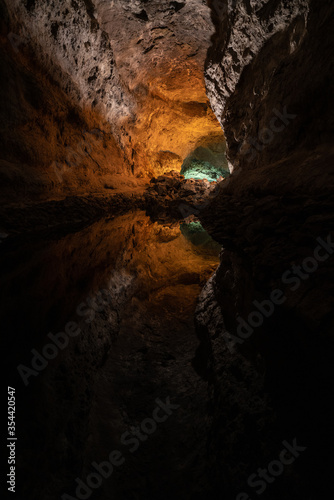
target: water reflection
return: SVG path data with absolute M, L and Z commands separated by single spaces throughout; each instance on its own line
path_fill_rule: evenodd
M 36 235 L 8 238 L 0 245 L 0 310 L 2 333 L 8 341 L 7 361 L 9 378 L 16 387 L 21 409 L 17 416 L 20 433 L 20 477 L 25 487 L 22 498 L 34 499 L 36 484 L 44 499 L 54 494 L 60 498 L 65 491 L 71 493 L 75 477 L 86 477 L 91 463 L 99 457 L 103 460 L 112 449 L 122 449 L 120 438 L 124 432 L 148 416 L 156 398 L 172 397 L 182 409 L 182 419 L 171 419 L 141 449 L 137 455 L 128 454 L 125 465 L 100 490 L 103 498 L 175 498 L 182 482 L 185 488 L 196 482 L 197 469 L 191 465 L 204 449 L 207 431 L 206 407 L 207 385 L 194 370 L 192 363 L 198 344 L 194 322 L 194 311 L 200 290 L 218 265 L 218 250 L 197 225 L 161 224 L 152 221 L 141 211 L 103 220 L 69 232 L 64 228 Z M 32 367 L 32 349 L 45 354 L 45 347 L 57 333 L 65 332 L 67 321 L 76 322 L 79 334 L 69 339 L 65 349 L 58 347 L 56 354 L 38 373 L 29 374 L 27 388 L 17 373 L 17 364 Z M 93 321 L 86 323 L 87 316 L 78 314 L 78 305 L 83 302 L 92 306 L 96 292 L 103 288 L 111 300 L 93 315 Z M 161 479 L 167 472 L 166 483 L 161 494 Z M 140 477 L 150 477 L 150 484 L 142 484 Z M 157 448 L 163 450 L 162 456 L 156 461 Z M 180 471 L 178 463 L 188 464 Z M 182 445 L 186 435 L 187 446 Z M 192 432 L 195 424 L 198 433 Z
M 59 230 L 34 236 L 17 236 L 4 241 L 0 247 L 0 315 L 3 335 L 10 339 L 10 358 L 18 362 L 34 347 L 43 342 L 48 332 L 60 329 L 73 314 L 79 303 L 96 290 L 112 286 L 111 276 L 121 272 L 133 277 L 135 282 L 134 293 L 138 300 L 148 300 L 153 308 L 178 309 L 179 304 L 194 303 L 201 288 L 217 266 L 218 262 L 219 247 L 197 223 L 166 225 L 154 224 L 143 212 L 139 211 L 111 219 L 105 219 L 69 234 L 60 234 Z
M 199 221 L 192 221 L 194 222 L 180 224 L 180 228 L 181 232 L 185 238 L 189 240 L 193 245 L 199 249 L 205 254 L 210 255 L 214 255 L 218 257 L 221 249 L 221 245 L 214 240 L 212 238 L 203 227 Z

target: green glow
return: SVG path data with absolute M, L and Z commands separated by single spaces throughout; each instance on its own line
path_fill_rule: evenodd
M 229 176 L 230 172 L 222 167 L 217 167 L 208 162 L 194 159 L 190 164 L 186 166 L 182 166 L 181 173 L 187 179 L 191 178 L 196 179 L 206 179 L 210 182 L 215 181 L 221 176 L 225 178 Z
M 222 246 L 211 238 L 211 237 L 203 227 L 201 223 L 198 220 L 197 222 L 185 223 L 180 224 L 180 230 L 184 237 L 194 245 L 200 249 L 206 250 L 204 251 L 209 254 L 219 255 L 221 247 Z

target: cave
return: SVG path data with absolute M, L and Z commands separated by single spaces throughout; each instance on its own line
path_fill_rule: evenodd
M 205 179 L 211 182 L 217 182 L 217 180 L 225 179 L 229 177 L 230 173 L 228 162 L 226 155 L 226 141 L 222 140 L 218 142 L 212 142 L 205 144 L 205 142 L 200 146 L 196 147 L 184 160 L 181 169 L 180 173 L 187 179 L 191 178 L 196 179 Z
M 252 500 L 323 500 L 333 496 L 333 452 L 334 244 L 333 71 L 334 6 L 331 1 L 297 0 L 0 0 L 0 201 L 0 316 L 8 413 L 7 431 L 2 434 L 7 463 L 3 469 L 8 496 L 22 500 Z

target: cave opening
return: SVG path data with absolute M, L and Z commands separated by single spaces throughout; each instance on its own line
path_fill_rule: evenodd
M 182 166 L 181 173 L 187 179 L 206 179 L 210 182 L 216 181 L 220 178 L 226 179 L 230 174 L 229 170 L 223 169 L 225 168 L 215 166 L 208 162 L 194 159 L 189 164 Z
M 216 182 L 219 180 L 229 177 L 230 173 L 226 156 L 226 140 L 218 142 L 208 142 L 208 140 L 203 140 L 204 144 L 197 147 L 186 157 L 182 164 L 181 173 L 187 179 L 206 179 L 210 182 Z

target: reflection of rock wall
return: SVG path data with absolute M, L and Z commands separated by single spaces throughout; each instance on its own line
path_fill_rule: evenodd
M 113 53 L 107 34 L 101 30 L 95 16 L 95 7 L 91 1 L 77 0 L 63 0 L 56 2 L 52 0 L 35 0 L 31 2 L 23 2 L 19 0 L 15 0 L 6 2 L 12 21 L 12 31 L 22 39 L 22 43 L 18 42 L 18 50 L 26 45 L 33 48 L 35 57 L 43 67 L 46 72 L 77 102 L 96 109 L 112 122 L 126 117 L 130 112 L 135 102 L 131 102 L 129 94 L 125 92 L 114 63 Z
M 59 236 L 57 231 L 42 234 L 41 239 L 21 236 L 13 239 L 11 244 L 1 244 L 1 293 L 0 310 L 2 333 L 8 337 L 8 357 L 11 361 L 12 379 L 17 376 L 16 365 L 20 363 L 28 366 L 32 356 L 30 349 L 35 348 L 40 352 L 50 341 L 48 334 L 62 332 L 69 318 L 80 326 L 80 335 L 70 339 L 67 347 L 59 350 L 57 357 L 37 376 L 31 375 L 28 387 L 24 387 L 21 378 L 17 384 L 17 390 L 23 387 L 22 396 L 26 398 L 20 432 L 20 456 L 24 462 L 19 465 L 21 482 L 24 488 L 21 497 L 28 500 L 60 498 L 64 491 L 71 491 L 75 480 L 97 455 L 88 461 L 86 452 L 91 445 L 91 434 L 96 432 L 105 415 L 97 415 L 91 424 L 92 402 L 101 389 L 93 384 L 112 348 L 119 354 L 115 342 L 122 327 L 123 338 L 133 329 L 136 337 L 147 339 L 146 334 L 159 335 L 163 327 L 173 335 L 173 343 L 179 349 L 179 338 L 168 315 L 173 312 L 185 330 L 184 321 L 191 323 L 195 302 L 201 288 L 217 266 L 217 255 L 206 257 L 193 250 L 193 245 L 182 236 L 178 225 L 165 226 L 151 222 L 142 211 L 107 220 L 102 220 L 76 233 Z M 117 400 L 118 393 L 116 389 L 110 413 L 106 413 L 108 437 L 118 432 L 117 424 L 121 430 L 119 437 L 129 424 L 123 414 L 121 421 L 115 421 L 115 413 L 123 411 L 123 402 Z M 119 358 L 125 376 L 134 377 L 136 373 L 133 364 L 127 366 L 125 362 L 127 350 Z M 160 353 L 152 349 L 150 360 L 144 368 L 154 374 L 154 363 Z M 108 290 L 110 297 L 103 293 L 105 308 L 95 298 L 99 289 Z M 134 390 L 122 381 L 122 391 Z M 168 354 L 161 338 L 162 355 Z M 85 313 L 92 309 L 96 312 L 90 322 L 91 316 Z M 113 381 L 106 381 L 106 387 L 110 390 Z M 147 327 L 153 317 L 159 319 L 152 321 L 153 327 Z M 111 445 L 104 435 L 103 442 Z

